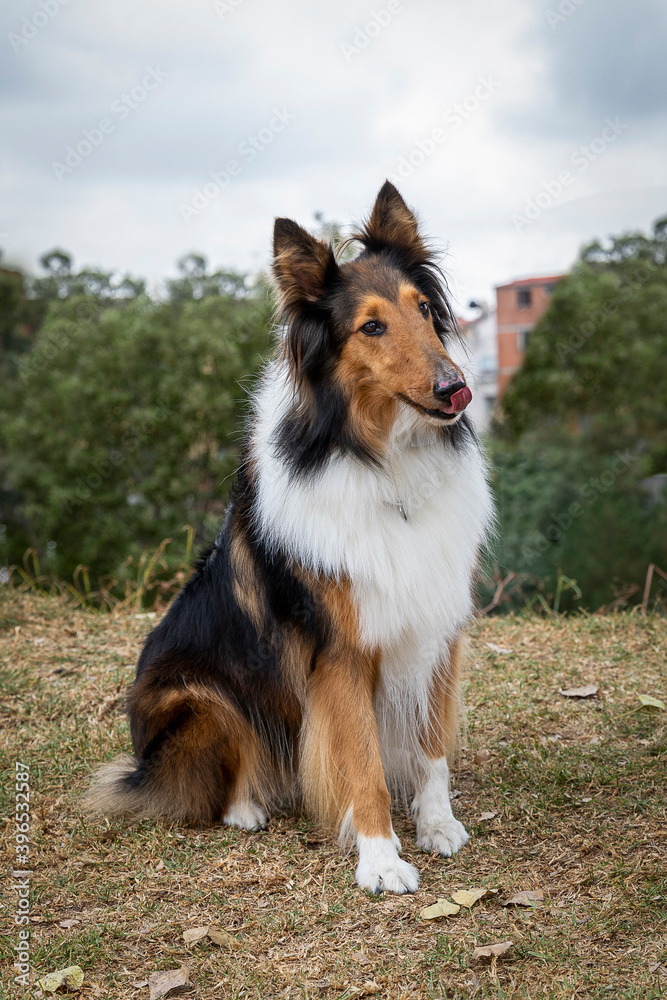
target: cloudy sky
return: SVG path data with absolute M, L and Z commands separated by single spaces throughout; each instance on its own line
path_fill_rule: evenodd
M 175 260 L 190 250 L 203 251 L 213 265 L 257 272 L 268 260 L 273 216 L 291 216 L 308 227 L 316 211 L 347 225 L 363 217 L 383 180 L 390 175 L 443 251 L 458 304 L 493 295 L 493 286 L 518 277 L 567 270 L 583 242 L 627 229 L 645 229 L 667 209 L 667 7 L 663 0 L 354 0 L 116 0 L 93 5 L 76 0 L 11 0 L 2 7 L 0 82 L 3 91 L 0 229 L 4 260 L 35 271 L 39 254 L 57 245 L 68 249 L 78 265 L 98 265 L 147 277 L 154 283 L 175 271 Z

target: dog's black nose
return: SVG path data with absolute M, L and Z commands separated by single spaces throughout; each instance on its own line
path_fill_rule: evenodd
M 434 383 L 433 390 L 433 394 L 438 401 L 444 402 L 448 402 L 454 393 L 465 387 L 465 383 L 461 380 L 451 381 L 444 379 L 439 379 Z

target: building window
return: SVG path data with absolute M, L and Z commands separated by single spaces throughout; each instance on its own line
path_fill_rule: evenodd
M 556 286 L 556 284 L 554 283 L 550 283 L 543 286 L 544 287 L 544 291 L 547 296 L 551 296 Z
M 525 328 L 517 333 L 517 348 L 519 352 L 524 353 L 526 351 L 532 328 Z
M 532 290 L 529 288 L 522 288 L 517 290 L 517 300 L 519 308 L 530 308 L 532 304 Z

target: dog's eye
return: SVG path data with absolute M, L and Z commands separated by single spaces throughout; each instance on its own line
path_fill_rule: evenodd
M 428 303 L 424 301 L 419 303 L 419 307 L 420 311 L 424 317 L 428 317 L 430 312 L 430 308 Z
M 372 320 L 365 323 L 360 330 L 369 336 L 377 336 L 385 332 L 385 327 L 380 322 Z

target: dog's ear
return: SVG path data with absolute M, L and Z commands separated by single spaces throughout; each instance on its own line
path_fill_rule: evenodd
M 374 251 L 384 248 L 396 248 L 406 252 L 417 262 L 428 256 L 428 250 L 420 236 L 416 217 L 407 205 L 394 185 L 387 180 L 379 191 L 369 219 L 358 238 L 369 250 Z
M 337 271 L 337 265 L 330 245 L 314 237 L 296 223 L 286 218 L 277 218 L 274 225 L 273 258 L 272 271 L 280 293 L 282 307 L 287 310 L 303 302 L 315 303 L 324 293 Z

